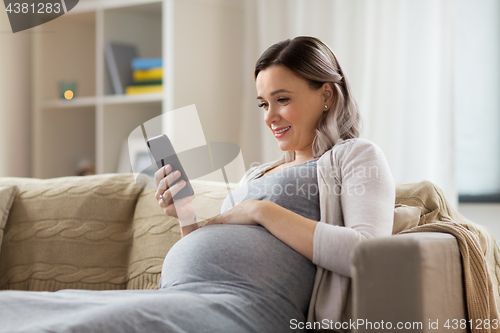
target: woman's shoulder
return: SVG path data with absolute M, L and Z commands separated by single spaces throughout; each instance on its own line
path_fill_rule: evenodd
M 372 150 L 381 150 L 379 146 L 371 140 L 364 138 L 353 138 L 351 139 L 343 140 L 334 145 L 328 152 L 335 153 L 349 154 L 354 153 L 358 153 L 363 151 Z
M 322 155 L 318 161 L 319 164 L 323 164 L 326 163 L 330 164 L 334 161 L 342 162 L 343 161 L 355 159 L 361 156 L 365 157 L 370 156 L 374 159 L 382 158 L 385 160 L 384 154 L 381 148 L 377 144 L 372 141 L 365 138 L 353 138 L 351 139 L 343 140 L 334 145 L 333 147 Z

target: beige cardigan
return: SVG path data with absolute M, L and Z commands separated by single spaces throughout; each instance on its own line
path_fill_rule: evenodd
M 346 305 L 350 298 L 348 294 L 351 274 L 350 267 L 350 257 L 357 243 L 364 240 L 392 234 L 395 198 L 395 184 L 385 157 L 381 149 L 372 142 L 365 139 L 357 138 L 340 142 L 318 159 L 317 166 L 321 219 L 315 228 L 313 250 L 313 263 L 317 265 L 317 270 L 307 320 L 311 322 L 320 322 L 325 319 L 334 323 L 344 321 L 351 317 L 350 310 Z M 249 169 L 238 185 L 240 186 L 264 173 L 268 170 L 285 162 L 284 156 L 280 160 L 268 163 Z

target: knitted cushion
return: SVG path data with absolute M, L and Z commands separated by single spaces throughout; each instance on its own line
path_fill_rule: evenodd
M 17 192 L 17 186 L 1 186 L 0 189 L 0 245 L 1 247 L 5 227 L 9 213 L 11 207 Z
M 420 218 L 420 209 L 419 207 L 403 205 L 404 204 L 396 204 L 395 206 L 394 221 L 393 230 L 392 234 L 396 234 L 404 230 L 409 229 L 418 225 Z
M 132 175 L 109 174 L 96 176 L 55 178 L 45 180 L 25 178 L 0 178 L 0 186 L 11 184 L 16 185 L 19 189 L 7 222 L 0 255 L 0 289 L 32 290 L 37 291 L 53 291 L 63 289 L 91 289 L 95 290 L 114 289 L 124 289 L 127 281 L 128 257 L 132 241 L 132 220 L 138 196 L 143 190 L 135 184 Z

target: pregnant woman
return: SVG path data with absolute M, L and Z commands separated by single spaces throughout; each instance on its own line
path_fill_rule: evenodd
M 348 82 L 334 54 L 326 44 L 313 37 L 298 37 L 272 45 L 257 61 L 255 75 L 258 104 L 262 109 L 264 121 L 274 135 L 280 148 L 284 153 L 283 158 L 250 169 L 224 203 L 220 215 L 200 229 L 196 223 L 192 201 L 194 197 L 173 201 L 172 197 L 186 184 L 181 183 L 168 187 L 180 176 L 168 165 L 156 172 L 156 198 L 165 213 L 180 218 L 182 239 L 173 246 L 164 260 L 160 289 L 167 291 L 189 291 L 203 298 L 196 300 L 196 312 L 189 303 L 176 319 L 179 326 L 188 331 L 200 331 L 200 315 L 207 332 L 282 332 L 304 327 L 334 329 L 351 316 L 349 306 L 350 256 L 357 243 L 370 238 L 391 235 L 395 197 L 395 185 L 383 153 L 373 142 L 359 138 L 360 116 Z
M 251 168 L 223 204 L 220 215 L 198 229 L 191 197 L 173 201 L 172 197 L 185 185 L 178 183 L 169 187 L 180 175 L 167 166 L 155 172 L 156 199 L 166 214 L 180 218 L 182 238 L 169 251 L 164 262 L 159 290 L 131 290 L 109 291 L 64 290 L 53 293 L 41 292 L 3 291 L 0 295 L 0 332 L 107 332 L 175 333 L 224 332 L 303 332 L 310 328 L 343 332 L 342 325 L 350 316 L 350 255 L 358 242 L 371 238 L 391 235 L 395 197 L 395 185 L 383 153 L 376 145 L 367 140 L 358 138 L 360 117 L 347 80 L 332 51 L 317 38 L 298 37 L 272 45 L 258 60 L 255 71 L 258 104 L 262 109 L 264 121 L 274 135 L 284 155 L 281 159 Z

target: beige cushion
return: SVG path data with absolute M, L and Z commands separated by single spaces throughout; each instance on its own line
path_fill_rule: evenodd
M 181 238 L 177 219 L 166 215 L 159 206 L 154 196 L 155 190 L 149 189 L 145 189 L 139 197 L 133 219 L 133 241 L 131 250 L 127 275 L 129 281 L 126 285 L 126 289 L 156 289 L 158 285 L 159 279 L 164 258 L 169 249 Z
M 155 198 L 155 190 L 148 189 L 143 191 L 139 198 L 133 220 L 134 232 L 132 250 L 130 254 L 129 279 L 126 289 L 157 289 L 164 258 L 169 250 L 181 237 L 177 219 L 165 215 Z M 225 183 L 194 180 L 191 182 L 195 193 L 194 206 L 200 226 L 206 225 L 207 220 L 219 214 L 224 198 L 229 194 Z M 232 190 L 236 184 L 230 184 Z
M 0 186 L 0 250 L 1 246 L 4 232 L 5 225 L 6 225 L 10 210 L 17 192 L 17 186 Z
M 396 204 L 395 206 L 393 230 L 392 234 L 396 234 L 404 230 L 409 229 L 418 225 L 420 218 L 420 207 L 409 206 L 401 204 Z
M 25 178 L 0 178 L 0 186 L 12 184 L 19 188 L 19 192 L 12 206 L 5 232 L 0 257 L 0 289 L 34 290 L 85 289 L 101 290 L 106 289 L 125 289 L 128 275 L 128 256 L 132 243 L 132 220 L 138 196 L 143 190 L 135 184 L 132 175 L 109 174 L 96 176 L 55 178 L 45 180 Z

